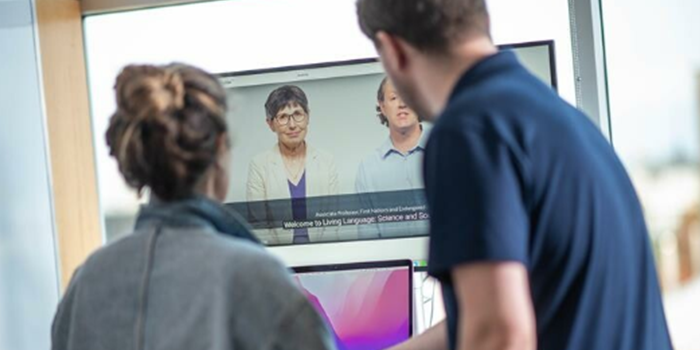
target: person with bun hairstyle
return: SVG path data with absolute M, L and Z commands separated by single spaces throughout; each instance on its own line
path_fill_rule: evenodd
M 57 310 L 52 329 L 52 350 L 139 349 L 191 350 L 196 349 L 224 350 L 269 349 L 334 349 L 333 340 L 325 323 L 294 283 L 284 266 L 265 251 L 239 216 L 222 205 L 228 189 L 230 144 L 225 120 L 226 94 L 216 78 L 197 68 L 180 64 L 164 66 L 138 65 L 127 66 L 119 75 L 115 86 L 117 105 L 106 134 L 107 144 L 127 184 L 141 193 L 148 188 L 152 200 L 140 210 L 133 233 L 96 251 L 75 273 Z

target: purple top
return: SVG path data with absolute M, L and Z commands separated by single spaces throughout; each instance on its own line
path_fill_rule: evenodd
M 307 220 L 306 191 L 306 185 L 305 172 L 304 172 L 298 184 L 294 185 L 291 181 L 288 180 L 288 184 L 292 202 L 292 212 L 294 220 Z M 302 228 L 300 229 L 294 229 L 293 244 L 303 243 L 307 243 L 310 241 L 307 228 Z

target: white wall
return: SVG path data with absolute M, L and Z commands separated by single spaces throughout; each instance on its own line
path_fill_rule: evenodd
M 45 128 L 41 97 L 34 24 L 32 20 L 32 5 L 29 0 L 0 0 L 0 163 L 2 167 L 0 174 L 0 266 L 0 350 L 25 350 L 48 349 L 50 345 L 50 326 L 58 298 L 58 283 L 51 201 L 50 178 L 46 147 Z

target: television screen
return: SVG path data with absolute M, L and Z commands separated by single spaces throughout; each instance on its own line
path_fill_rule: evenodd
M 358 240 L 411 237 L 427 235 L 429 217 L 424 196 L 422 173 L 423 152 L 432 126 L 407 106 L 384 75 L 380 63 L 372 59 L 221 74 L 220 79 L 228 91 L 231 108 L 228 118 L 233 143 L 230 187 L 227 203 L 247 219 L 262 242 L 270 246 Z M 542 42 L 510 46 L 532 72 L 549 84 L 554 85 L 553 42 Z

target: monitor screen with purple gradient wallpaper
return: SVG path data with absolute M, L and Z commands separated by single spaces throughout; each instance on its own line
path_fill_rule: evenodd
M 310 268 L 297 268 L 295 279 L 309 299 L 329 325 L 335 338 L 338 350 L 367 350 L 384 349 L 407 340 L 411 335 L 412 328 L 411 265 L 397 266 L 368 267 L 355 265 L 336 265 L 325 271 L 315 271 Z

